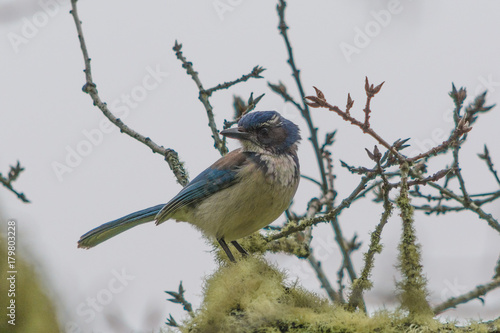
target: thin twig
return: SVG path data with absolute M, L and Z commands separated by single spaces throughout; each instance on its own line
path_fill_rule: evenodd
M 364 111 L 365 115 L 364 126 L 365 128 L 369 128 L 370 126 L 369 120 L 371 111 L 370 106 L 371 99 L 375 96 L 375 94 L 379 92 L 384 82 L 383 82 L 375 88 L 372 83 L 372 85 L 370 85 L 367 77 L 365 77 L 365 91 L 367 95 L 367 97 L 365 107 L 363 111 Z M 346 110 L 349 108 L 349 102 L 350 96 L 348 96 L 348 104 L 347 102 Z M 348 111 L 345 113 L 348 114 Z
M 434 213 L 444 213 L 453 211 L 457 212 L 469 209 L 468 207 L 462 206 L 446 206 L 439 203 L 435 206 L 425 205 L 420 205 L 422 206 L 414 205 L 415 209 L 426 211 L 427 214 Z M 476 200 L 470 201 L 479 207 L 485 204 L 493 201 L 500 197 L 500 191 L 482 194 L 474 194 L 469 197 L 475 197 L 480 196 L 491 195 L 490 197 L 480 200 Z M 420 197 L 428 200 L 437 200 L 441 199 L 448 200 L 454 200 L 454 198 L 425 196 L 421 194 L 415 197 Z M 414 196 L 414 192 L 410 193 Z M 431 199 L 428 198 L 431 197 Z
M 331 224 L 334 231 L 336 240 L 339 245 L 343 258 L 344 262 L 344 266 L 348 273 L 352 283 L 357 277 L 356 272 L 354 266 L 350 257 L 350 253 L 346 245 L 342 230 L 340 226 L 336 215 L 331 220 Z
M 268 81 L 268 85 L 271 89 L 273 91 L 279 95 L 283 98 L 285 102 L 289 102 L 293 104 L 302 114 L 303 110 L 303 106 L 296 102 L 294 98 L 290 95 L 288 93 L 286 89 L 286 87 L 280 80 L 278 84 L 273 84 L 269 82 Z
M 298 231 L 302 231 L 311 226 L 321 223 L 329 221 L 342 212 L 345 208 L 349 207 L 352 202 L 365 188 L 367 183 L 371 180 L 375 178 L 376 174 L 368 174 L 363 177 L 357 186 L 348 197 L 343 200 L 339 205 L 329 212 L 325 214 L 311 218 L 307 218 L 303 219 L 296 223 L 290 223 L 286 226 L 278 233 L 272 234 L 264 238 L 266 242 L 269 242 L 281 238 L 286 237 Z
M 304 238 L 303 242 L 309 247 L 309 255 L 307 259 L 312 268 L 315 272 L 322 287 L 326 290 L 327 294 L 331 301 L 335 302 L 339 300 L 338 295 L 333 288 L 330 283 L 322 267 L 321 263 L 315 258 L 313 250 L 310 246 L 312 238 L 312 226 L 304 230 Z M 313 198 L 308 204 L 308 208 L 305 217 L 310 218 L 314 217 L 321 209 L 323 205 L 319 199 Z
M 489 151 L 486 145 L 484 145 L 484 153 L 482 154 L 478 154 L 479 157 L 485 161 L 490 171 L 493 175 L 498 184 L 500 185 L 500 179 L 497 172 L 494 167 Z
M 244 82 L 251 78 L 264 78 L 259 74 L 261 73 L 265 70 L 263 67 L 259 66 L 255 66 L 249 74 L 242 75 L 241 77 L 235 80 L 227 82 L 225 82 L 214 87 L 210 88 L 204 91 L 209 95 L 207 96 L 211 96 L 212 93 L 219 90 L 226 89 L 239 83 Z
M 223 129 L 227 129 L 234 125 L 238 123 L 241 118 L 246 114 L 254 110 L 259 101 L 263 98 L 265 94 L 261 94 L 261 95 L 254 99 L 253 96 L 253 92 L 252 92 L 246 104 L 241 97 L 233 95 L 234 100 L 233 105 L 235 112 L 234 119 L 230 121 L 224 120 Z
M 184 310 L 189 313 L 189 314 L 193 319 L 195 316 L 192 307 L 191 303 L 190 303 L 186 300 L 184 296 L 185 290 L 182 285 L 182 280 L 179 285 L 178 290 L 177 292 L 171 291 L 165 291 L 165 294 L 166 293 L 173 297 L 173 298 L 166 300 L 173 303 L 180 304 L 182 305 Z
M 345 285 L 343 282 L 344 276 L 344 261 L 342 261 L 342 266 L 337 272 L 337 282 L 339 286 L 339 292 L 338 290 L 339 299 L 341 304 L 345 304 L 344 291 L 346 286 Z
M 404 156 L 403 156 L 391 145 L 387 142 L 370 127 L 366 127 L 364 122 L 359 121 L 350 115 L 343 111 L 339 107 L 331 105 L 327 102 L 324 95 L 318 88 L 314 87 L 316 92 L 316 96 L 309 96 L 305 97 L 307 105 L 314 108 L 326 108 L 336 113 L 344 120 L 349 122 L 354 125 L 359 127 L 363 132 L 368 134 L 377 140 L 377 142 L 392 152 L 401 162 L 405 160 Z M 373 94 L 377 93 L 374 91 L 369 91 Z M 378 87 L 382 85 L 376 86 Z M 368 96 L 368 90 L 367 93 Z
M 212 136 L 214 140 L 214 147 L 218 150 L 221 155 L 225 155 L 228 151 L 224 139 L 221 139 L 215 120 L 213 109 L 209 99 L 213 92 L 228 88 L 242 82 L 244 82 L 251 78 L 263 78 L 260 75 L 265 69 L 259 66 L 255 66 L 249 74 L 246 74 L 235 80 L 223 83 L 211 88 L 207 89 L 204 88 L 198 74 L 194 69 L 192 62 L 188 61 L 182 52 L 182 44 L 178 43 L 176 39 L 173 49 L 175 52 L 176 56 L 182 63 L 182 67 L 186 69 L 187 74 L 191 77 L 196 84 L 199 91 L 199 99 L 205 108 L 209 122 L 209 126 L 212 132 Z
M 305 218 L 313 218 L 322 208 L 323 207 L 326 200 L 324 198 L 320 199 L 314 198 L 309 201 L 307 208 L 307 211 L 305 215 Z M 310 247 L 312 239 L 312 227 L 308 227 L 310 228 L 305 229 L 303 233 L 304 241 L 305 244 Z
M 469 210 L 474 212 L 482 219 L 486 220 L 491 227 L 499 232 L 500 232 L 500 224 L 492 215 L 485 212 L 477 205 L 473 201 L 466 203 L 464 199 L 453 192 L 433 182 L 429 182 L 427 185 L 436 189 L 440 191 L 441 194 L 445 195 L 450 197 L 461 204 Z
M 483 285 L 478 286 L 472 290 L 462 295 L 455 297 L 453 297 L 442 303 L 434 307 L 433 310 L 434 314 L 437 315 L 443 312 L 448 309 L 457 307 L 457 305 L 469 302 L 469 301 L 477 298 L 484 303 L 481 297 L 490 291 L 496 288 L 500 287 L 500 278 L 497 277 L 491 281 Z
M 196 84 L 198 88 L 199 92 L 199 99 L 205 108 L 209 122 L 209 126 L 212 132 L 212 137 L 214 140 L 214 147 L 218 150 L 221 155 L 225 155 L 228 151 L 224 141 L 220 137 L 214 117 L 213 108 L 210 103 L 209 98 L 211 94 L 204 89 L 198 74 L 194 69 L 192 63 L 187 60 L 183 55 L 181 50 L 182 48 L 182 44 L 179 44 L 176 39 L 173 49 L 175 52 L 177 58 L 182 62 L 183 66 Z
M 406 185 L 409 187 L 417 185 L 425 185 L 430 182 L 434 182 L 446 176 L 451 170 L 452 169 L 443 169 L 430 176 L 423 178 L 415 179 L 417 180 L 408 181 Z M 397 183 L 391 183 L 388 185 L 390 188 L 394 188 L 399 187 L 402 185 L 402 181 Z
M 281 0 L 277 6 L 277 9 L 280 21 L 278 27 L 286 45 L 288 56 L 288 62 L 292 70 L 292 75 L 294 78 L 301 97 L 301 100 L 304 101 L 305 94 L 300 77 L 300 72 L 295 63 L 292 47 L 287 33 L 288 27 L 285 20 L 285 10 L 287 5 L 285 0 Z M 305 102 L 303 102 L 303 106 L 298 108 L 306 121 L 310 132 L 310 140 L 313 146 L 321 177 L 321 181 L 323 190 L 325 193 L 327 189 L 325 170 L 322 161 L 321 150 L 320 152 L 317 136 L 317 129 L 314 125 L 312 120 L 308 106 Z M 295 103 L 297 107 L 297 103 Z
M 317 185 L 321 187 L 322 186 L 320 182 L 313 178 L 302 174 L 301 173 L 300 177 L 310 181 Z
M 459 151 L 460 147 L 458 145 L 454 147 L 453 152 L 453 161 L 454 159 L 453 166 L 454 172 L 459 182 L 460 188 L 461 189 L 465 205 L 468 206 L 471 201 L 471 200 L 468 193 L 466 189 L 465 182 L 462 175 L 461 170 L 459 166 Z
M 339 296 L 332 287 L 322 268 L 321 263 L 317 261 L 312 252 L 311 253 L 307 259 L 311 266 L 314 270 L 316 273 L 317 277 L 320 282 L 322 287 L 324 288 L 327 293 L 327 294 L 331 301 L 335 302 L 339 300 Z
M 340 270 L 346 269 L 350 278 L 351 282 L 357 278 L 353 263 L 350 256 L 350 252 L 346 244 L 337 216 L 336 216 L 331 219 L 331 224 L 334 231 L 336 241 L 339 245 L 340 250 L 343 257 L 343 264 Z M 328 211 L 331 211 L 333 208 L 335 198 L 337 194 L 334 188 L 334 182 L 333 163 L 330 152 L 324 149 L 324 158 L 326 162 L 327 166 L 327 171 L 328 193 L 331 193 L 332 200 L 327 203 Z
M 104 115 L 107 118 L 115 125 L 119 128 L 121 132 L 126 134 L 149 147 L 153 152 L 164 156 L 179 183 L 184 186 L 188 183 L 188 176 L 181 162 L 179 162 L 178 155 L 173 149 L 165 148 L 157 144 L 148 137 L 143 136 L 126 125 L 109 110 L 106 103 L 102 102 L 98 93 L 97 87 L 92 78 L 90 59 L 84 37 L 82 27 L 82 23 L 78 15 L 77 4 L 77 0 L 71 0 L 72 9 L 70 12 L 73 17 L 77 31 L 85 66 L 85 71 L 86 83 L 83 87 L 82 90 L 90 95 L 93 101 L 94 105 L 98 107 Z
M 495 273 L 493 277 L 493 279 L 500 279 L 500 255 L 499 258 L 497 261 L 495 268 Z
M 393 205 L 389 198 L 390 187 L 387 178 L 381 173 L 384 185 L 382 187 L 384 202 L 384 210 L 380 222 L 372 233 L 369 248 L 364 257 L 365 264 L 362 270 L 359 278 L 353 284 L 351 295 L 350 294 L 348 309 L 353 312 L 363 302 L 363 291 L 371 289 L 372 283 L 369 279 L 372 270 L 374 266 L 374 257 L 376 253 L 380 253 L 382 250 L 382 246 L 380 243 L 382 231 L 392 213 Z M 366 309 L 363 310 L 366 314 Z
M 25 169 L 21 166 L 19 161 L 16 162 L 18 163 L 14 166 L 11 165 L 10 168 L 8 175 L 5 178 L 0 172 L 0 183 L 10 191 L 15 194 L 18 198 L 19 199 L 25 203 L 30 203 L 30 200 L 27 199 L 24 193 L 20 192 L 19 192 L 13 188 L 12 183 L 19 177 L 20 173 L 24 171 Z
M 304 98 L 309 101 L 305 103 L 311 107 L 317 108 L 321 107 L 326 108 L 336 113 L 344 120 L 349 122 L 354 125 L 359 127 L 365 133 L 371 136 L 380 144 L 390 151 L 398 160 L 401 163 L 405 161 L 412 163 L 429 156 L 436 155 L 440 152 L 444 151 L 457 142 L 460 137 L 471 130 L 465 117 L 460 120 L 457 126 L 448 140 L 424 153 L 419 154 L 411 158 L 407 158 L 400 154 L 395 147 L 387 142 L 383 138 L 364 122 L 359 121 L 346 112 L 342 111 L 339 107 L 332 105 L 327 102 L 323 93 L 315 87 L 316 92 L 316 96 L 308 96 Z M 369 97 L 379 92 L 383 83 L 375 87 L 369 84 L 366 92 Z
M 418 206 L 419 205 L 414 205 L 415 210 L 420 210 L 425 212 L 425 214 L 429 215 L 433 213 L 434 213 L 438 214 L 436 215 L 443 214 L 450 212 L 458 212 L 463 211 L 468 209 L 462 206 L 454 206 L 440 205 L 433 207 L 432 207 L 428 205 L 424 205 Z

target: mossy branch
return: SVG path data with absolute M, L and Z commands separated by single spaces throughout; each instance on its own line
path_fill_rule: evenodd
M 420 245 L 417 242 L 416 232 L 413 226 L 413 221 L 414 211 L 409 198 L 407 182 L 409 170 L 408 163 L 404 162 L 400 167 L 402 183 L 399 196 L 396 201 L 401 214 L 403 230 L 399 247 L 398 264 L 403 280 L 397 283 L 400 292 L 401 308 L 408 310 L 411 318 L 432 317 L 432 311 L 427 300 L 428 291 L 426 290 L 427 281 L 422 272 L 421 253 Z
M 373 285 L 369 278 L 374 265 L 374 257 L 376 253 L 380 253 L 382 251 L 381 234 L 384 227 L 392 213 L 393 205 L 389 198 L 390 187 L 389 189 L 387 178 L 384 176 L 384 186 L 382 187 L 384 202 L 384 211 L 379 223 L 371 235 L 371 239 L 368 251 L 364 254 L 364 260 L 365 264 L 359 278 L 354 281 L 351 288 L 352 290 L 349 299 L 347 309 L 350 311 L 355 311 L 357 307 L 361 304 L 362 298 L 364 291 L 370 290 Z

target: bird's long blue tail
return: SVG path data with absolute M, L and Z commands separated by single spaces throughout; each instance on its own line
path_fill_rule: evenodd
M 162 204 L 135 212 L 121 218 L 108 222 L 97 227 L 82 235 L 78 243 L 78 248 L 90 248 L 95 246 L 131 228 L 144 223 L 153 221 L 158 213 L 164 206 L 166 204 Z

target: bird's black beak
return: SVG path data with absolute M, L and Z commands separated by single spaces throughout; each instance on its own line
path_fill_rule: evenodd
M 226 137 L 241 140 L 249 140 L 250 136 L 250 132 L 249 134 L 243 127 L 238 127 L 236 128 L 232 128 L 221 131 L 220 134 Z

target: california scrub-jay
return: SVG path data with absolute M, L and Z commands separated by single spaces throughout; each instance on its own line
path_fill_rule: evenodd
M 231 152 L 221 158 L 195 178 L 167 203 L 145 209 L 104 224 L 84 234 L 78 242 L 78 247 L 90 248 L 126 230 L 146 222 L 155 221 L 157 225 L 171 219 L 188 222 L 194 225 L 208 236 L 213 237 L 218 241 L 231 261 L 235 260 L 226 242 L 231 242 L 241 254 L 248 254 L 236 240 L 249 235 L 273 222 L 287 209 L 297 189 L 300 176 L 297 146 L 301 138 L 298 126 L 274 111 L 249 112 L 239 120 L 238 127 L 220 131 L 225 137 L 237 139 L 241 142 L 242 147 Z

